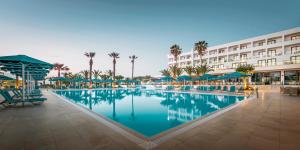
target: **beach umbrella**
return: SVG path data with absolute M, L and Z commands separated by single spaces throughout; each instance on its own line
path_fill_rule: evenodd
M 0 80 L 15 80 L 13 78 L 3 75 L 0 75 Z
M 167 82 L 175 80 L 171 77 L 169 76 L 165 76 L 159 79 L 162 81 L 167 81 Z
M 204 75 L 196 77 L 196 78 L 193 79 L 195 80 L 208 80 L 216 77 L 216 76 L 208 74 L 204 74 Z
M 183 82 L 184 82 L 184 85 L 186 81 L 191 81 L 192 79 L 192 77 L 186 75 L 182 75 L 182 76 L 177 77 L 176 81 Z
M 35 85 L 30 81 L 35 80 L 43 80 L 45 77 L 49 72 L 49 70 L 53 68 L 53 65 L 49 63 L 40 60 L 24 55 L 13 55 L 11 56 L 1 56 L 0 58 L 0 62 L 1 70 L 8 71 L 11 73 L 22 77 L 23 97 L 21 98 L 25 99 L 25 82 L 25 81 L 27 77 L 28 86 L 26 89 L 29 90 Z

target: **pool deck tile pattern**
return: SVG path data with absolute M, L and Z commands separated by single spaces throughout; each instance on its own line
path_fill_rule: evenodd
M 164 142 L 153 148 L 158 150 L 163 149 L 190 149 L 213 150 L 223 149 L 236 150 L 242 149 L 245 150 L 300 150 L 300 98 L 290 96 L 280 95 L 278 91 L 260 91 L 259 99 L 245 102 L 236 108 L 225 113 L 186 132 Z M 73 106 L 65 102 L 48 92 L 44 92 L 48 100 L 43 104 L 32 107 L 16 108 L 11 108 L 0 111 L 0 149 L 3 150 L 27 149 L 31 150 L 38 149 L 70 149 L 74 150 L 81 149 L 128 149 L 133 150 L 142 148 L 108 127 L 100 123 L 88 115 L 82 112 Z

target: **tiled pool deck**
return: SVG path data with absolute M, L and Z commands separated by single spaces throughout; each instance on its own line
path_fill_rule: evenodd
M 283 149 L 290 150 L 296 150 L 300 149 L 300 97 L 295 97 L 280 95 L 278 91 L 260 91 L 259 99 L 249 101 L 197 127 L 164 142 L 153 149 L 207 149 L 211 150 L 218 149 L 227 149 L 234 150 L 239 149 L 248 150 L 252 149 L 271 150 Z M 44 93 L 48 99 L 44 104 L 32 107 L 16 108 L 7 109 L 0 111 L 0 150 L 27 149 L 73 149 L 71 150 L 80 149 L 143 149 L 108 127 L 100 123 L 93 118 L 48 92 Z

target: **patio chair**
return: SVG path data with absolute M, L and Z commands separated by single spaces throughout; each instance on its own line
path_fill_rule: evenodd
M 298 90 L 299 89 L 295 87 L 291 87 L 290 89 L 289 87 L 289 95 L 296 96 L 298 96 L 299 95 Z
M 228 90 L 227 86 L 223 86 L 222 92 L 223 91 L 228 91 Z
M 39 97 L 43 96 L 41 92 L 38 91 L 34 91 L 28 94 L 25 94 L 26 97 Z M 17 98 L 21 98 L 23 94 L 22 95 L 22 91 L 15 89 L 11 89 L 13 90 L 9 90 L 14 94 L 13 97 L 13 98 L 16 97 Z M 10 94 L 12 95 L 11 92 Z
M 209 91 L 214 91 L 215 90 L 215 86 L 210 86 L 209 89 Z
M 27 98 L 24 100 L 23 100 L 19 98 L 13 98 L 12 94 L 11 96 L 10 93 L 6 90 L 0 90 L 0 94 L 4 97 L 5 101 L 11 104 L 14 104 L 26 102 L 42 102 L 48 99 L 45 98 Z
M 236 86 L 230 86 L 230 88 L 229 92 L 236 92 Z
M 289 95 L 290 93 L 290 88 L 286 87 L 283 87 L 283 89 L 282 94 Z
M 165 90 L 173 90 L 174 88 L 174 86 L 167 86 Z
M 221 90 L 221 86 L 219 86 L 221 85 L 217 86 L 217 90 Z

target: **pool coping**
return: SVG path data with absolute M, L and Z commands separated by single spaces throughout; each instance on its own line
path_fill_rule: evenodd
M 226 112 L 231 110 L 248 101 L 251 100 L 256 99 L 254 95 L 248 96 L 250 97 L 245 96 L 245 98 L 243 101 L 239 101 L 233 104 L 216 111 L 205 115 L 194 120 L 184 123 L 173 128 L 169 129 L 151 137 L 146 137 L 143 135 L 125 126 L 118 123 L 113 120 L 102 115 L 92 111 L 87 108 L 86 108 L 71 101 L 66 98 L 55 93 L 55 91 L 62 91 L 60 90 L 51 90 L 50 94 L 51 93 L 57 97 L 70 104 L 74 106 L 81 111 L 95 119 L 97 121 L 105 125 L 121 135 L 145 149 L 151 149 L 168 140 L 169 139 L 185 132 L 216 117 L 221 115 Z M 174 92 L 183 93 L 214 94 L 218 94 L 216 93 L 209 93 L 193 92 L 171 91 Z M 219 93 L 219 95 L 225 95 L 227 94 L 225 93 Z M 84 89 L 87 90 L 96 90 L 94 89 Z M 240 95 L 232 95 L 235 96 L 242 96 Z M 170 91 L 166 91 L 164 92 L 168 92 Z

